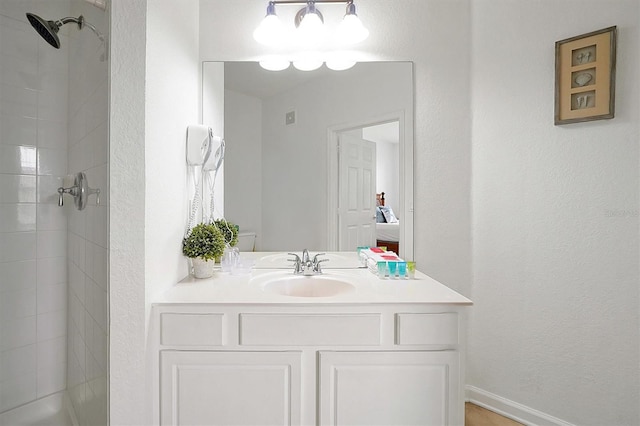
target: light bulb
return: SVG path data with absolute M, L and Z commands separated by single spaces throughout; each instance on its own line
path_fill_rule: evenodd
M 313 44 L 317 44 L 323 40 L 325 34 L 325 30 L 321 16 L 316 10 L 314 5 L 311 2 L 305 9 L 304 15 L 298 27 L 297 31 L 300 38 L 300 42 L 307 45 Z
M 255 40 L 262 44 L 270 46 L 276 46 L 282 43 L 285 39 L 285 31 L 282 23 L 275 13 L 275 6 L 270 3 L 267 9 L 267 14 L 258 27 L 254 31 L 253 36 Z
M 337 30 L 337 41 L 347 44 L 354 44 L 364 40 L 369 36 L 369 31 L 364 26 L 358 17 L 355 12 L 355 6 L 351 2 L 347 7 L 347 12 L 344 17 Z

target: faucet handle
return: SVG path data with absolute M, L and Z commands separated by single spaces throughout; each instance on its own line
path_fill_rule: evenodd
M 295 257 L 291 259 L 286 259 L 289 261 L 294 262 L 294 274 L 296 274 L 300 273 L 301 269 L 301 266 L 302 262 L 300 258 L 297 254 L 293 253 L 288 253 L 288 255 L 291 255 Z
M 327 261 L 330 259 L 325 259 L 319 260 L 318 257 L 326 255 L 326 253 L 319 253 L 315 255 L 313 259 L 313 263 L 316 264 L 320 262 Z

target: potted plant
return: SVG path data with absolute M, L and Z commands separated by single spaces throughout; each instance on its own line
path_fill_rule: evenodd
M 221 231 L 224 238 L 225 242 L 229 247 L 233 247 L 237 245 L 238 241 L 238 235 L 239 229 L 237 225 L 224 219 L 218 219 L 214 221 L 214 225 Z
M 192 260 L 194 275 L 197 278 L 207 278 L 213 276 L 213 269 L 215 262 L 215 258 L 219 257 L 223 254 L 225 246 L 225 240 L 221 231 L 213 224 L 206 224 L 202 223 L 195 226 L 183 240 L 182 247 L 183 254 Z

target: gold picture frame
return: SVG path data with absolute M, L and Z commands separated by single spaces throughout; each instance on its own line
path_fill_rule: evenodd
M 555 98 L 555 125 L 559 125 L 603 119 L 610 119 L 614 117 L 616 52 L 617 26 L 607 28 L 555 42 L 556 63 Z

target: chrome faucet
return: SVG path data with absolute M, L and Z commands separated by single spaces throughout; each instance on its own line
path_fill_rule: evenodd
M 309 276 L 323 273 L 322 272 L 321 263 L 329 260 L 327 259 L 319 259 L 319 256 L 325 255 L 325 253 L 318 253 L 311 260 L 308 250 L 304 249 L 301 257 L 294 253 L 287 253 L 295 257 L 288 260 L 294 262 L 294 274 Z

